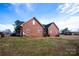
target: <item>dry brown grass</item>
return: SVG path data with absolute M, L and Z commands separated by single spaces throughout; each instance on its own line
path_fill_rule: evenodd
M 79 35 L 60 35 L 61 38 L 65 39 L 74 40 L 78 40 L 79 39 Z
M 50 37 L 36 38 L 21 37 L 5 37 L 0 39 L 0 55 L 4 56 L 8 55 L 8 56 L 12 55 L 10 56 L 51 56 L 55 55 L 56 56 L 61 55 L 59 56 L 64 55 L 79 55 L 79 49 L 78 51 L 79 47 L 79 40 L 77 39 L 78 40 L 73 39 L 73 40 L 65 38 L 66 37 L 62 38 L 60 35 L 60 37 L 56 37 L 50 38 Z

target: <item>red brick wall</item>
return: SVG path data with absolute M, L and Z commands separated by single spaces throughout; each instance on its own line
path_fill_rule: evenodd
M 23 24 L 21 29 L 23 30 L 21 30 L 23 34 L 24 31 L 24 34 L 23 35 L 31 37 L 43 37 L 43 29 L 41 25 L 35 20 L 35 24 L 33 24 L 33 19 L 29 21 L 24 24 Z
M 59 35 L 59 29 L 53 24 L 51 24 L 48 29 L 48 35 L 51 37 Z

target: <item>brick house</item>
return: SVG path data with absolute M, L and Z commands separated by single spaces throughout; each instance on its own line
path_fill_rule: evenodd
M 55 36 L 59 36 L 59 29 L 55 23 L 53 22 L 49 24 L 51 25 L 48 27 L 48 34 L 50 37 Z
M 59 29 L 55 23 L 53 21 L 52 23 L 45 25 L 43 25 L 45 29 L 46 34 L 44 35 L 51 37 L 59 36 Z
M 34 17 L 33 16 L 30 20 L 22 24 L 21 23 L 20 30 L 20 35 L 22 36 L 35 37 L 39 37 L 50 36 L 51 37 L 55 36 L 59 36 L 59 30 L 55 23 L 53 22 L 49 24 L 45 25 L 43 25 Z
M 22 24 L 21 26 L 21 30 L 20 33 L 21 31 L 20 35 L 33 37 L 43 37 L 44 35 L 44 28 L 43 27 L 38 20 L 34 17 L 32 18 L 28 21 Z

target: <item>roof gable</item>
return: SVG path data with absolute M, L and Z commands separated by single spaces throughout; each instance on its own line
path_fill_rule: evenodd
M 59 29 L 55 23 L 53 22 L 46 25 L 43 25 L 44 29 L 46 29 L 47 30 L 52 24 L 56 26 L 55 27 L 59 30 Z
M 59 31 L 59 29 L 55 23 L 53 21 L 49 26 L 49 27 L 53 24 Z
M 31 20 L 34 20 L 39 23 L 42 27 L 43 29 L 43 25 L 34 17 L 33 16 L 30 20 L 20 25 L 21 26 L 22 26 L 27 23 Z

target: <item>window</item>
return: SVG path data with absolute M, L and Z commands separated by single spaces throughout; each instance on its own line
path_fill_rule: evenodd
M 32 21 L 33 25 L 35 25 L 35 20 Z

